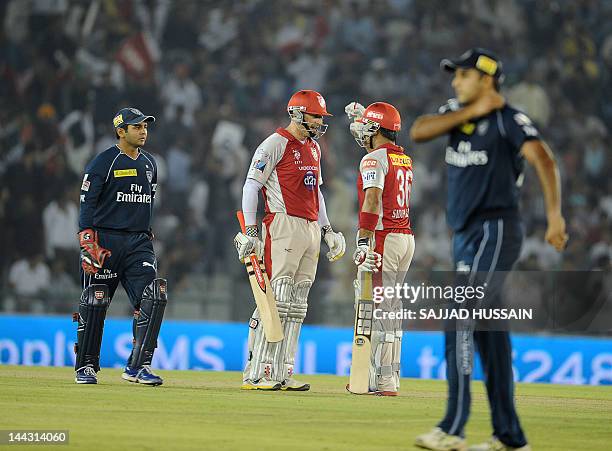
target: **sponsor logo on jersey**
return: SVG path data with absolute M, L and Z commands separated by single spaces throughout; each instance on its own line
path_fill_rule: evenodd
M 114 170 L 113 173 L 115 178 L 137 176 L 137 169 L 122 169 L 118 170 Z
M 485 135 L 488 130 L 489 125 L 489 121 L 487 120 L 483 120 L 478 123 L 477 130 L 478 135 L 481 136 Z
M 363 172 L 362 173 L 362 179 L 364 183 L 367 182 L 376 180 L 376 170 L 367 170 Z
M 472 135 L 476 127 L 474 123 L 464 123 L 459 127 L 461 132 L 467 135 Z
M 446 149 L 446 154 L 445 159 L 446 163 L 458 167 L 477 166 L 486 165 L 488 162 L 488 155 L 486 151 L 482 150 L 472 150 L 470 141 L 460 141 L 456 150 L 449 145 Z
M 316 166 L 311 166 L 305 165 L 307 166 L 300 166 L 298 169 L 302 171 L 317 171 L 318 169 L 318 167 Z
M 88 175 L 87 172 L 84 176 L 82 183 L 81 190 L 86 192 L 89 190 L 90 186 L 90 181 L 86 180 L 88 179 Z
M 304 176 L 303 181 L 305 186 L 307 190 L 312 191 L 314 190 L 316 186 L 317 180 L 315 173 L 312 171 L 307 171 Z
M 257 171 L 263 172 L 267 163 L 266 161 L 262 160 L 256 160 L 253 165 L 254 169 L 259 170 Z
M 136 203 L 146 203 L 150 204 L 153 197 L 149 194 L 131 193 L 117 192 L 116 199 L 117 202 Z
M 522 127 L 522 129 L 526 136 L 537 136 L 539 131 L 533 126 L 532 122 L 528 116 L 523 113 L 519 112 L 513 116 L 515 121 L 518 125 Z
M 364 169 L 374 168 L 377 166 L 378 162 L 377 160 L 373 159 L 365 159 L 362 163 L 361 167 Z
M 317 150 L 315 147 L 310 147 L 311 153 L 315 161 L 318 161 L 319 157 Z
M 388 154 L 392 165 L 394 166 L 411 167 L 412 161 L 410 157 L 406 155 L 400 154 L 395 154 L 389 153 L 391 154 Z
M 151 171 L 146 171 L 146 176 L 149 183 L 153 182 L 152 181 L 153 176 L 153 172 Z
M 143 186 L 138 184 L 130 184 L 130 192 L 127 193 L 123 192 L 116 192 L 116 202 L 139 203 L 146 203 L 150 204 L 152 200 L 151 194 L 143 193 Z

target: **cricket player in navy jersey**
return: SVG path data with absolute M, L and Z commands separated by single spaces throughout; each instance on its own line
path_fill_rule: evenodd
M 124 286 L 134 310 L 133 333 L 133 348 L 122 376 L 127 381 L 154 386 L 163 384 L 162 378 L 152 373 L 150 367 L 167 301 L 167 281 L 157 277 L 157 265 L 152 243 L 151 223 L 157 180 L 157 166 L 153 156 L 140 148 L 146 143 L 148 124 L 156 120 L 153 116 L 146 116 L 136 108 L 124 108 L 117 113 L 113 121 L 118 143 L 96 156 L 86 167 L 80 194 L 79 238 L 81 251 L 81 277 L 83 289 L 78 312 L 74 314 L 74 320 L 78 322 L 76 352 L 76 382 L 80 384 L 96 384 L 105 315 L 119 282 Z
M 519 257 L 523 236 L 523 230 L 519 210 L 519 190 L 522 183 L 524 160 L 535 167 L 543 191 L 548 225 L 544 239 L 558 251 L 564 249 L 567 239 L 565 221 L 562 215 L 559 173 L 552 152 L 540 136 L 536 127 L 526 115 L 508 105 L 499 93 L 499 87 L 503 80 L 502 63 L 495 54 L 485 49 L 475 48 L 452 60 L 446 59 L 441 62 L 442 68 L 454 74 L 452 84 L 457 96 L 439 109 L 439 114 L 418 117 L 409 133 L 415 142 L 427 141 L 442 135 L 450 135 L 445 155 L 448 171 L 447 221 L 453 232 L 453 256 L 458 283 L 486 286 L 487 305 L 496 305 L 505 276 Z M 511 342 L 508 331 L 474 331 L 473 326 L 463 327 L 458 323 L 456 328 L 445 332 L 448 391 L 448 402 L 445 416 L 433 430 L 417 437 L 415 445 L 432 450 L 530 450 L 515 408 Z M 492 418 L 493 435 L 488 442 L 468 448 L 464 434 L 470 408 L 470 380 L 474 343 L 480 354 Z

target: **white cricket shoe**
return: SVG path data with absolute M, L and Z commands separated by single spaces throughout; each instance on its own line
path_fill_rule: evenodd
M 241 388 L 243 390 L 255 390 L 272 391 L 276 391 L 281 389 L 281 383 L 276 381 L 271 380 L 266 378 L 262 378 L 257 381 L 247 380 L 243 381 Z
M 489 441 L 476 445 L 470 446 L 467 451 L 509 451 L 513 450 L 520 451 L 531 451 L 531 448 L 529 444 L 519 448 L 509 447 L 511 446 L 506 445 L 497 438 L 493 436 Z
M 467 451 L 467 444 L 465 440 L 459 436 L 451 435 L 444 432 L 439 427 L 435 427 L 430 431 L 424 434 L 417 436 L 415 440 L 415 445 L 422 448 L 437 451 Z
M 306 391 L 310 390 L 310 384 L 299 381 L 291 378 L 284 380 L 281 385 L 281 391 Z

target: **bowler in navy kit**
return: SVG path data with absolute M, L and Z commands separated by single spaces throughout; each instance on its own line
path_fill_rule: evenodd
M 548 224 L 545 240 L 561 252 L 568 239 L 562 214 L 559 175 L 553 155 L 529 117 L 508 105 L 498 91 L 503 80 L 502 63 L 494 53 L 476 47 L 454 60 L 443 59 L 440 67 L 454 74 L 452 84 L 457 96 L 439 109 L 438 115 L 420 116 L 411 127 L 411 138 L 418 143 L 448 134 L 449 139 L 445 152 L 448 188 L 447 221 L 453 232 L 453 257 L 458 285 L 486 286 L 486 306 L 496 306 L 505 277 L 519 257 L 523 236 L 523 230 L 519 210 L 519 190 L 522 183 L 525 160 L 535 167 L 543 190 Z M 415 445 L 432 450 L 530 450 L 514 405 L 514 387 L 512 367 L 512 352 L 509 331 L 473 330 L 473 324 L 459 322 L 445 332 L 445 351 L 448 385 L 448 401 L 446 415 L 433 430 L 417 437 Z M 470 408 L 470 383 L 474 344 L 480 354 L 492 419 L 493 433 L 489 442 L 468 447 L 463 434 Z
M 73 318 L 78 322 L 76 352 L 76 382 L 82 384 L 97 384 L 102 335 L 106 311 L 120 281 L 126 291 L 134 310 L 133 333 L 133 348 L 122 376 L 127 381 L 150 385 L 162 385 L 162 378 L 152 373 L 150 367 L 167 301 L 167 284 L 165 279 L 157 278 L 157 265 L 152 243 L 151 225 L 157 180 L 157 165 L 152 155 L 141 149 L 146 140 L 148 123 L 155 121 L 154 116 L 147 116 L 135 108 L 124 108 L 118 112 L 113 121 L 118 143 L 98 155 L 87 165 L 81 186 L 80 199 L 79 238 L 81 250 L 81 278 L 83 289 L 78 311 Z

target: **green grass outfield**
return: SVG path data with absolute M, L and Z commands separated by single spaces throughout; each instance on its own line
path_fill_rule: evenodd
M 401 397 L 393 398 L 348 395 L 345 391 L 346 377 L 326 376 L 301 376 L 312 384 L 312 391 L 303 393 L 240 391 L 241 374 L 235 372 L 158 371 L 165 379 L 165 386 L 147 387 L 122 381 L 119 369 L 104 369 L 99 375 L 99 385 L 75 385 L 71 368 L 0 366 L 0 429 L 69 429 L 70 446 L 53 449 L 126 450 L 230 449 L 235 450 L 383 450 L 411 449 L 414 436 L 429 429 L 441 418 L 445 404 L 446 385 L 444 381 L 403 379 Z M 612 450 L 612 387 L 603 387 L 520 384 L 517 388 L 517 403 L 523 424 L 534 450 Z M 474 382 L 472 415 L 466 432 L 470 443 L 485 440 L 491 432 L 487 404 L 481 382 Z M 30 447 L 18 445 L 2 448 L 20 450 Z

